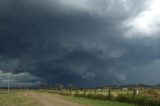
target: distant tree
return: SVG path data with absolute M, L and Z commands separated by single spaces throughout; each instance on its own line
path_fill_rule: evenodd
M 64 87 L 63 84 L 60 84 L 59 87 L 61 91 L 62 91 Z
M 41 82 L 40 84 L 40 88 L 44 89 L 47 88 L 48 84 L 45 82 Z
M 74 87 L 74 85 L 72 84 L 70 84 L 68 85 L 70 90 L 70 94 L 72 95 L 72 90 Z

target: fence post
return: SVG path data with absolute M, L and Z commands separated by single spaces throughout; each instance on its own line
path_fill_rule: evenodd
M 136 96 L 136 91 L 137 90 L 133 89 L 133 96 Z
M 67 88 L 65 91 L 65 92 L 67 96 Z
M 137 97 L 139 94 L 139 90 L 137 88 L 136 93 Z
M 97 94 L 97 90 L 95 88 L 95 96 Z
M 72 88 L 70 88 L 70 95 L 72 95 Z
M 86 89 L 84 89 L 84 95 L 86 95 Z
M 60 90 L 63 95 L 63 84 L 60 84 Z
M 76 95 L 78 95 L 78 89 L 76 89 Z
M 108 95 L 110 99 L 111 96 L 111 88 L 108 89 Z

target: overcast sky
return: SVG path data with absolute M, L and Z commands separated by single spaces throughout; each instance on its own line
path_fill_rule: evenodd
M 55 84 L 59 83 L 66 84 L 73 84 L 79 86 L 96 86 L 112 84 L 135 84 L 139 83 L 148 84 L 160 84 L 160 11 L 160 0 L 0 0 L 0 80 L 0 86 L 5 86 L 9 75 L 14 85 L 34 85 L 41 81 L 51 84 Z

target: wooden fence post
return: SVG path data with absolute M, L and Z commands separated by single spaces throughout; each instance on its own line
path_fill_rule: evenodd
M 78 95 L 78 89 L 76 89 L 76 95 Z
M 109 88 L 108 91 L 108 96 L 111 97 L 111 88 Z
M 70 95 L 72 95 L 72 88 L 70 88 Z
M 84 89 L 84 95 L 86 95 L 86 89 Z
M 95 96 L 97 94 L 97 90 L 95 88 Z
M 65 92 L 67 96 L 67 88 L 65 91 Z
M 133 96 L 136 96 L 136 91 L 137 90 L 133 89 Z

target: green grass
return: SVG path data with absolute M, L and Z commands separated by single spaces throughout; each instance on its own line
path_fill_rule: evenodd
M 1 90 L 0 95 L 0 106 L 39 106 L 34 100 L 30 98 L 23 94 L 23 92 L 19 93 L 14 91 L 13 93 L 13 91 L 9 94 L 5 93 L 7 92 L 5 91 L 2 92 Z
M 108 101 L 104 100 L 106 101 L 100 100 L 96 100 L 87 98 L 79 97 L 66 97 L 67 99 L 78 103 L 84 104 L 88 106 L 135 106 L 135 105 L 124 103 L 115 102 L 111 101 Z

